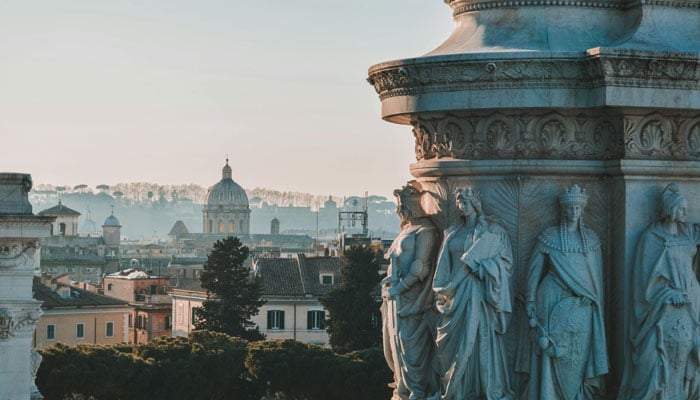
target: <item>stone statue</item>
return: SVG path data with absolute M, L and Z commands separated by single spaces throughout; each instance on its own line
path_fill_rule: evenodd
M 700 226 L 686 223 L 687 200 L 679 193 L 678 184 L 672 183 L 665 188 L 661 196 L 662 207 L 660 220 L 649 225 L 639 239 L 631 280 L 631 292 L 632 298 L 629 329 L 632 352 L 627 362 L 618 399 L 700 399 L 700 354 L 699 350 L 700 333 L 698 317 L 700 310 L 700 288 L 692 266 L 700 239 Z
M 438 232 L 423 210 L 421 203 L 423 193 L 409 183 L 404 188 L 393 191 L 398 203 L 397 213 L 401 220 L 401 231 L 394 241 L 388 252 L 390 263 L 386 278 L 382 282 L 383 303 L 382 307 L 383 321 L 383 337 L 384 353 L 388 364 L 394 374 L 394 388 L 392 400 L 425 399 L 433 395 L 438 389 L 438 378 L 433 368 L 435 313 L 431 279 L 433 275 Z
M 526 399 L 592 400 L 599 394 L 600 378 L 608 372 L 608 364 L 603 316 L 603 290 L 601 245 L 596 233 L 583 225 L 582 216 L 589 197 L 578 185 L 574 185 L 559 197 L 561 220 L 559 225 L 548 228 L 540 235 L 529 264 L 526 291 L 526 311 L 529 319 L 530 337 L 520 349 L 517 370 L 529 375 Z
M 460 219 L 446 230 L 439 254 L 433 285 L 438 313 L 438 320 L 436 344 L 438 373 L 441 378 L 441 400 L 460 400 L 479 399 L 496 400 L 512 398 L 509 369 L 504 348 L 504 337 L 511 312 L 510 278 L 512 271 L 512 256 L 510 243 L 506 232 L 503 227 L 484 216 L 479 192 L 470 187 L 455 191 L 457 207 L 461 214 Z

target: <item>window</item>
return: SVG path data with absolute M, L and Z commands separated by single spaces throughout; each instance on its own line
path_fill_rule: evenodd
M 76 338 L 80 338 L 78 339 L 84 338 L 84 324 L 82 323 L 77 323 L 76 326 Z
M 55 326 L 54 324 L 50 324 L 46 326 L 46 339 L 49 340 L 55 340 Z
M 172 327 L 171 318 L 173 317 L 169 316 L 166 316 L 165 319 L 165 328 L 167 329 L 171 329 Z
M 331 274 L 322 274 L 321 277 L 321 283 L 324 285 L 332 285 L 333 283 L 333 275 Z
M 321 310 L 311 310 L 307 312 L 307 329 L 312 330 L 320 330 L 325 329 L 325 311 Z
M 105 336 L 108 337 L 113 337 L 114 335 L 114 322 L 110 321 L 108 322 L 106 322 L 105 331 Z
M 73 273 L 75 272 L 75 268 L 73 267 L 67 267 L 66 270 L 68 273 Z
M 132 315 L 130 313 L 128 316 L 128 326 L 129 328 L 133 327 Z
M 66 231 L 66 227 L 65 223 L 60 223 L 59 226 L 59 231 L 61 236 L 65 235 Z
M 232 233 L 233 231 L 234 233 L 234 223 L 232 222 L 230 222 L 228 226 L 228 232 Z
M 284 311 L 280 310 L 269 310 L 267 313 L 267 330 L 284 330 Z
M 218 233 L 224 233 L 224 223 L 223 221 L 219 221 L 218 226 Z
M 147 322 L 145 317 L 141 315 L 138 315 L 136 319 L 136 328 L 145 328 Z
M 107 290 L 110 291 L 112 290 L 112 285 L 113 284 L 109 283 L 107 285 Z
M 198 307 L 193 307 L 191 311 L 191 323 L 194 324 L 199 320 L 200 316 L 200 308 Z
M 150 285 L 150 293 L 151 295 L 155 295 L 157 292 L 157 286 L 155 285 Z

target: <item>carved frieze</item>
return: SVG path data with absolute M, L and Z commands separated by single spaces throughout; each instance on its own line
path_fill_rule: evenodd
M 421 117 L 414 118 L 413 131 L 416 141 L 416 158 L 420 160 L 449 157 L 459 159 L 514 158 L 589 159 L 610 159 L 620 157 L 623 150 L 620 125 L 612 115 L 546 113 L 538 114 L 497 112 L 483 115 L 473 114 L 460 116 L 452 115 L 443 118 Z
M 36 251 L 35 242 L 29 242 L 27 243 L 8 243 L 0 244 L 0 269 L 15 267 L 21 265 L 34 265 L 34 256 Z
M 612 86 L 679 89 L 695 90 L 700 89 L 700 59 L 690 55 L 686 57 L 666 52 L 642 52 L 617 49 L 613 51 L 606 50 L 580 58 L 528 58 L 506 59 L 459 59 L 377 66 L 371 70 L 368 81 L 375 89 L 381 99 L 427 93 L 472 90 L 517 89 L 582 89 Z
M 564 111 L 557 112 L 525 113 L 499 111 L 489 113 L 429 114 L 417 115 L 412 121 L 417 161 L 444 158 L 467 159 L 495 159 L 500 158 L 601 160 L 622 159 L 700 160 L 700 116 L 689 114 L 662 114 L 657 112 L 646 114 Z

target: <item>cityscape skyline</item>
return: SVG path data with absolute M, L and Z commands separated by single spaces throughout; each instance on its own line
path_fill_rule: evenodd
M 0 33 L 7 39 L 0 44 L 0 80 L 0 134 L 14 143 L 0 151 L 7 171 L 31 173 L 35 182 L 58 185 L 110 185 L 122 182 L 150 182 L 166 184 L 214 185 L 228 156 L 235 180 L 245 188 L 264 187 L 277 190 L 340 195 L 368 192 L 389 197 L 392 190 L 411 178 L 409 164 L 415 162 L 411 128 L 381 121 L 378 97 L 366 80 L 368 66 L 393 59 L 421 56 L 439 45 L 452 28 L 450 9 L 441 1 L 399 0 L 337 4 L 322 1 L 233 3 L 218 1 L 166 1 L 110 3 L 56 0 L 0 3 Z

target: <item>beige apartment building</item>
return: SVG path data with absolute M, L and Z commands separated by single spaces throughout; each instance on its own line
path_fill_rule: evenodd
M 96 344 L 105 345 L 128 342 L 128 319 L 132 309 L 127 302 L 76 287 L 56 279 L 42 283 L 37 277 L 33 285 L 34 298 L 42 302 L 41 308 L 43 313 L 37 324 L 33 340 L 33 347 L 40 349 L 59 343 L 68 345 L 87 344 Z

